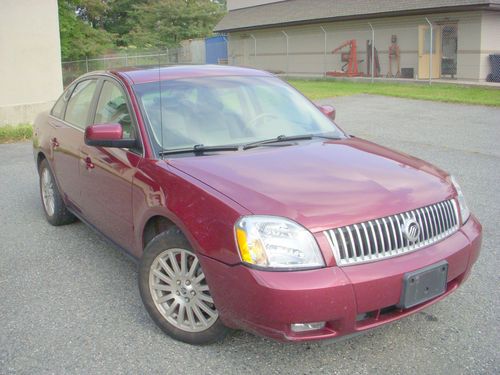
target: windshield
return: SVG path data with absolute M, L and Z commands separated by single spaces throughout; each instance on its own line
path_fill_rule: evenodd
M 201 145 L 205 146 L 242 145 L 282 136 L 311 135 L 323 135 L 333 137 L 344 137 L 343 133 L 309 101 L 292 88 L 277 78 L 253 76 L 225 76 L 182 79 L 147 83 L 135 85 L 134 89 L 149 128 L 150 134 L 159 151 L 187 148 Z

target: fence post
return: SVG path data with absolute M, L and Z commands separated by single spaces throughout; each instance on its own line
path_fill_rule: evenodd
M 281 30 L 281 31 L 284 35 L 286 39 L 286 73 L 288 76 L 289 72 L 289 39 L 288 35 L 285 31 Z
M 125 66 L 128 66 L 128 55 L 126 52 L 125 57 Z
M 429 85 L 433 84 L 432 83 L 432 63 L 433 57 L 432 59 L 433 53 L 433 26 L 432 24 L 426 16 L 425 18 L 430 27 L 430 36 L 429 45 L 430 43 L 429 50 Z
M 254 66 L 257 66 L 257 40 L 252 33 L 251 35 L 250 33 L 250 37 L 254 40 L 254 57 L 255 61 L 254 62 Z
M 324 34 L 324 50 L 323 73 L 324 77 L 326 77 L 327 67 L 327 33 L 323 26 L 321 24 L 320 27 Z
M 86 70 L 87 74 L 89 71 L 88 58 L 86 55 L 85 60 L 86 66 Z
M 374 65 L 375 57 L 374 53 L 375 49 L 374 45 L 375 41 L 375 33 L 371 23 L 367 23 L 370 27 L 372 33 L 371 50 L 371 68 L 370 66 L 371 74 L 371 82 L 374 83 Z
M 230 56 L 230 49 L 229 40 L 228 36 L 224 35 L 221 37 L 225 40 L 226 44 L 227 56 L 227 61 L 228 65 L 231 65 Z

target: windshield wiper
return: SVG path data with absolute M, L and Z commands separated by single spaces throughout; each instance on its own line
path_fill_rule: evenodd
M 310 135 L 301 135 L 289 136 L 281 135 L 277 137 L 265 140 L 258 141 L 249 143 L 243 145 L 243 150 L 247 150 L 247 149 L 269 144 L 275 143 L 292 141 L 297 140 L 309 140 L 313 138 L 313 135 L 308 134 Z
M 239 150 L 239 145 L 226 145 L 206 146 L 202 144 L 199 144 L 192 147 L 173 149 L 166 149 L 159 152 L 160 156 L 175 154 L 184 153 L 188 153 L 201 154 L 205 152 L 214 151 L 212 152 L 221 151 L 235 151 Z
M 317 134 L 305 134 L 303 135 L 299 135 L 289 136 L 281 135 L 275 138 L 259 141 L 248 143 L 243 146 L 243 150 L 246 150 L 252 148 L 275 143 L 292 141 L 299 140 L 310 140 L 314 138 L 320 138 L 332 140 L 337 140 L 341 138 Z

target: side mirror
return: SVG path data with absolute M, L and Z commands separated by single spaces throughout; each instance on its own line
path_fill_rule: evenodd
M 136 146 L 136 141 L 129 139 L 123 139 L 123 130 L 121 125 L 117 123 L 111 124 L 97 124 L 88 126 L 85 130 L 84 138 L 85 144 L 90 146 L 122 148 L 131 148 Z
M 332 120 L 335 120 L 336 115 L 336 111 L 334 107 L 329 105 L 319 105 L 318 107 L 323 114 Z

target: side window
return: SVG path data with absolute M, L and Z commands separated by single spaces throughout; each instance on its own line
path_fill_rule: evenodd
M 73 90 L 74 86 L 74 84 L 66 89 L 57 101 L 53 107 L 51 113 L 54 116 L 60 119 L 63 119 L 64 115 L 64 110 L 70 96 Z
M 88 125 L 87 122 L 89 111 L 96 87 L 98 81 L 94 80 L 86 80 L 77 84 L 68 103 L 65 115 L 65 121 L 66 121 L 80 128 L 84 129 Z
M 135 138 L 134 129 L 132 123 L 131 116 L 127 104 L 127 99 L 121 88 L 114 84 L 108 81 L 104 81 L 96 111 L 94 123 L 96 124 L 105 123 L 118 123 L 122 125 L 124 138 Z

